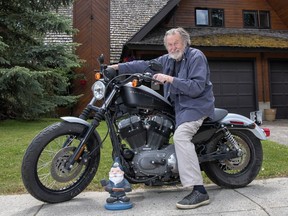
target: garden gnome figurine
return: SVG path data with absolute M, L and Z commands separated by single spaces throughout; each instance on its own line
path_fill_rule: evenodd
M 124 172 L 122 167 L 118 158 L 116 158 L 110 170 L 109 175 L 109 180 L 105 180 L 105 179 L 101 180 L 101 185 L 104 187 L 105 191 L 106 191 L 110 193 L 110 197 L 106 199 L 106 203 L 105 208 L 109 210 L 122 210 L 132 208 L 132 203 L 130 203 L 130 198 L 126 197 L 126 192 L 130 192 L 132 190 L 130 184 L 124 177 Z

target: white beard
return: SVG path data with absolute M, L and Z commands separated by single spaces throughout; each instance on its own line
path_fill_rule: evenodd
M 183 55 L 183 52 L 179 50 L 178 50 L 173 53 L 169 53 L 169 56 L 174 59 L 178 61 L 180 60 Z
M 118 175 L 116 176 L 112 175 L 114 176 L 110 176 L 109 178 L 110 182 L 111 180 L 115 185 L 121 182 L 124 178 L 124 176 L 123 175 L 119 175 L 118 177 Z

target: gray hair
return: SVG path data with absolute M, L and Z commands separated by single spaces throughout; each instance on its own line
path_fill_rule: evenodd
M 164 40 L 164 44 L 166 48 L 166 40 L 167 36 L 172 35 L 176 35 L 174 34 L 179 33 L 181 37 L 183 42 L 186 46 L 190 46 L 191 44 L 190 36 L 188 32 L 184 29 L 181 27 L 177 27 L 179 28 L 174 28 L 169 30 L 165 33 Z

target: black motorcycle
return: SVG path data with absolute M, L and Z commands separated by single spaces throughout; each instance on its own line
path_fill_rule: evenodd
M 27 191 L 38 200 L 50 203 L 56 203 L 70 200 L 84 190 L 94 178 L 100 162 L 100 149 L 102 141 L 96 129 L 102 121 L 106 122 L 113 149 L 112 155 L 113 159 L 119 157 L 125 173 L 125 177 L 131 184 L 142 183 L 149 185 L 161 185 L 174 184 L 180 182 L 174 145 L 170 143 L 175 127 L 174 111 L 169 101 L 159 94 L 143 84 L 157 81 L 152 78 L 151 71 L 161 71 L 161 66 L 154 61 L 150 61 L 147 70 L 142 73 L 119 75 L 113 70 L 105 68 L 103 58 L 99 58 L 101 67 L 100 73 L 96 73 L 99 80 L 94 83 L 92 89 L 94 97 L 83 111 L 79 118 L 75 117 L 61 117 L 63 121 L 49 126 L 39 133 L 30 144 L 24 156 L 22 166 L 22 178 Z M 266 139 L 265 132 L 253 121 L 241 115 L 228 113 L 225 109 L 215 109 L 215 119 L 206 119 L 193 139 L 201 168 L 214 183 L 224 188 L 237 188 L 246 186 L 255 179 L 261 167 L 263 156 L 261 141 Z

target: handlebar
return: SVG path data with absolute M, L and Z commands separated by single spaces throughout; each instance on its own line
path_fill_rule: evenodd
M 135 79 L 136 79 L 142 83 L 142 81 L 149 82 L 161 83 L 162 84 L 161 82 L 155 79 L 154 79 L 152 74 L 148 72 L 146 72 L 142 74 L 141 73 L 129 74 L 130 76 L 121 82 L 120 81 L 120 86 L 124 85 L 129 82 L 130 82 Z M 122 74 L 125 75 L 129 75 L 127 74 Z
M 140 73 L 128 74 L 122 74 L 118 75 L 116 71 L 113 68 L 109 67 L 103 71 L 104 79 L 105 80 L 109 82 L 109 84 L 112 83 L 116 84 L 120 87 L 136 79 L 137 79 L 140 84 L 143 82 L 141 81 L 150 82 L 161 83 L 161 82 L 153 78 L 153 74 L 149 72 Z M 118 79 L 124 76 L 128 76 L 126 79 L 122 80 Z

